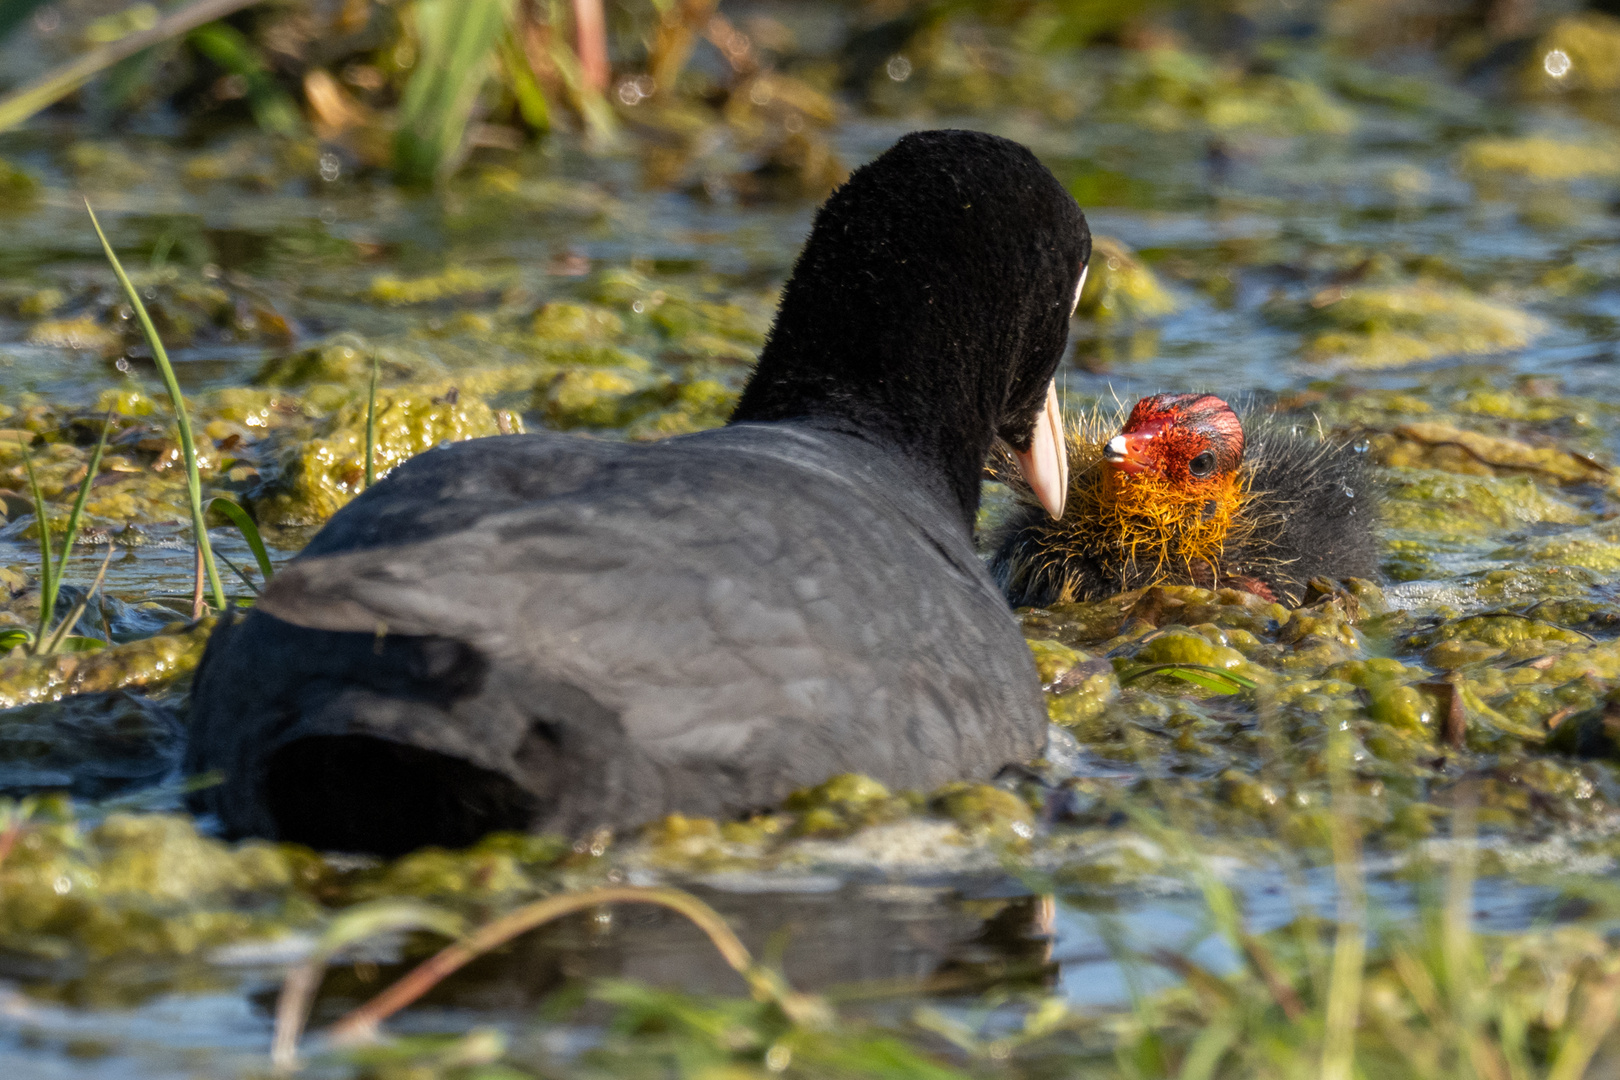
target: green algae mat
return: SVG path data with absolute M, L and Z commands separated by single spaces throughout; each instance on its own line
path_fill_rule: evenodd
M 615 81 L 593 97 L 554 40 L 503 44 L 462 153 L 429 189 L 394 183 L 387 120 L 422 43 L 399 5 L 282 4 L 231 31 L 122 68 L 0 139 L 0 811 L 0 1055 L 18 1075 L 485 1077 L 1597 1077 L 1620 1066 L 1620 400 L 1620 22 L 1594 13 L 1441 31 L 1374 4 L 1116 12 L 1107 5 L 722 5 L 610 5 Z M 373 372 L 376 472 L 449 440 L 545 429 L 645 441 L 722 424 L 747 376 L 817 202 L 840 177 L 913 127 L 987 128 L 1028 143 L 1076 195 L 1099 238 L 1059 380 L 1071 412 L 1167 390 L 1211 390 L 1351 445 L 1375 466 L 1377 489 L 1344 494 L 1382 524 L 1380 580 L 1316 580 L 1298 609 L 1236 591 L 1167 586 L 1021 614 L 1054 721 L 1050 757 L 996 783 L 908 793 L 844 775 L 743 822 L 669 818 L 628 837 L 490 837 L 472 849 L 378 862 L 256 842 L 225 844 L 183 810 L 184 701 L 210 622 L 193 622 L 194 546 L 178 431 L 151 356 L 83 211 L 88 196 L 167 345 L 188 398 L 205 492 L 247 507 L 279 563 L 364 485 Z M 734 931 L 745 965 L 677 910 L 605 901 L 478 955 L 359 1043 L 331 1038 L 332 1027 L 461 934 L 578 890 L 684 888 Z M 38 622 L 40 566 L 30 466 L 55 536 L 90 482 L 58 612 L 83 604 L 73 650 L 36 658 L 15 643 Z M 23 28 L 0 38 L 0 70 L 35 71 L 66 39 L 113 40 L 118 10 L 25 5 Z M 260 569 L 229 519 L 211 530 L 233 602 L 251 603 Z M 509 74 L 531 49 L 551 50 L 546 128 Z M 313 974 L 302 1041 L 287 1030 L 289 972 Z M 264 125 L 271 77 L 300 122 Z M 571 17 L 560 4 L 516 5 L 541 24 Z M 987 483 L 983 526 L 993 526 L 1007 493 Z

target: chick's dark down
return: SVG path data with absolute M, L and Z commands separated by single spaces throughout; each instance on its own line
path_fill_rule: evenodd
M 1214 586 L 1258 582 L 1283 604 L 1298 605 L 1305 598 L 1311 578 L 1380 578 L 1381 545 L 1379 536 L 1381 485 L 1370 460 L 1350 443 L 1320 437 L 1291 420 L 1252 411 L 1242 418 L 1248 441 L 1242 467 L 1248 492 L 1240 518 L 1221 546 L 1217 566 L 1156 565 L 1133 557 L 1132 551 L 1082 517 L 1088 501 L 1077 493 L 1100 484 L 1105 465 L 1094 447 L 1072 442 L 1070 508 L 1062 521 L 1051 521 L 1026 491 L 1018 491 L 1020 502 L 991 538 L 991 572 L 1013 606 L 1046 607 L 1063 601 L 1094 600 L 1155 584 Z M 1000 474 L 1018 490 L 1018 482 L 1003 466 Z

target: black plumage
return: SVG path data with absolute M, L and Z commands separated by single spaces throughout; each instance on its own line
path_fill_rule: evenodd
M 1121 419 L 1093 417 L 1071 432 L 1069 443 L 1071 485 L 1064 519 L 1052 522 L 1032 499 L 1014 471 L 998 463 L 995 475 L 1019 493 L 1018 503 L 988 538 L 991 572 L 1013 606 L 1047 607 L 1064 601 L 1093 600 L 1154 584 L 1232 586 L 1262 593 L 1289 605 L 1299 604 L 1312 578 L 1379 577 L 1379 484 L 1367 455 L 1351 443 L 1322 436 L 1311 426 L 1257 409 L 1242 416 L 1241 460 L 1242 501 L 1213 559 L 1156 561 L 1134 557 L 1119 535 L 1101 526 L 1094 515 L 1105 475 L 1104 444 Z
M 348 505 L 268 587 L 253 611 L 216 632 L 195 682 L 189 769 L 220 769 L 226 780 L 196 796 L 231 835 L 259 835 L 342 849 L 396 852 L 425 843 L 462 844 L 495 827 L 583 831 L 633 825 L 668 812 L 725 816 L 774 805 L 796 787 L 859 770 L 897 787 L 928 788 L 957 777 L 985 777 L 1043 750 L 1047 721 L 1031 659 L 1018 628 L 971 546 L 980 471 L 995 437 L 1025 448 L 1063 348 L 1071 302 L 1090 244 L 1083 216 L 1062 187 L 1022 146 L 979 133 L 933 132 L 909 136 L 851 178 L 819 212 L 756 370 L 729 427 L 642 446 L 547 434 L 482 439 L 423 453 Z

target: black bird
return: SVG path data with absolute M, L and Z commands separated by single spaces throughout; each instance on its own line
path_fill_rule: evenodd
M 1064 515 L 1053 521 L 1013 468 L 997 470 L 1024 498 L 992 537 L 991 571 L 1013 605 L 1045 607 L 1065 601 L 1090 600 L 1154 584 L 1232 586 L 1292 605 L 1302 602 L 1312 577 L 1377 577 L 1379 560 L 1378 523 L 1379 490 L 1366 455 L 1352 445 L 1319 436 L 1287 420 L 1252 411 L 1241 419 L 1227 402 L 1210 394 L 1164 393 L 1139 400 L 1121 427 L 1094 415 L 1069 431 L 1070 485 Z
M 972 534 L 985 458 L 998 438 L 1013 449 L 1038 497 L 1060 514 L 1067 466 L 1053 380 L 1090 250 L 1090 233 L 1075 201 L 1025 147 L 984 133 L 939 131 L 911 134 L 852 176 L 819 210 L 758 363 L 728 427 L 642 446 L 545 433 L 469 441 L 421 454 L 347 505 L 273 581 L 251 612 L 216 631 L 194 683 L 189 770 L 221 770 L 224 781 L 197 794 L 196 809 L 217 813 L 225 831 L 389 855 L 427 843 L 462 845 L 495 828 L 584 831 L 632 826 L 669 812 L 723 817 L 774 805 L 794 789 L 852 770 L 897 787 L 926 789 L 958 777 L 984 777 L 1043 752 L 1048 725 L 1036 674 L 1018 626 L 973 549 Z

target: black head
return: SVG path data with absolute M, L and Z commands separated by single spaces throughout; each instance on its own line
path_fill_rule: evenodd
M 731 421 L 824 420 L 877 441 L 886 441 L 935 472 L 972 524 L 985 456 L 998 435 L 1019 451 L 1030 448 L 1033 425 L 1061 357 L 1080 275 L 1090 256 L 1090 231 L 1076 202 L 1028 149 L 1008 140 L 978 132 L 948 130 L 913 133 L 852 175 L 823 205 L 783 294 L 772 331 Z

